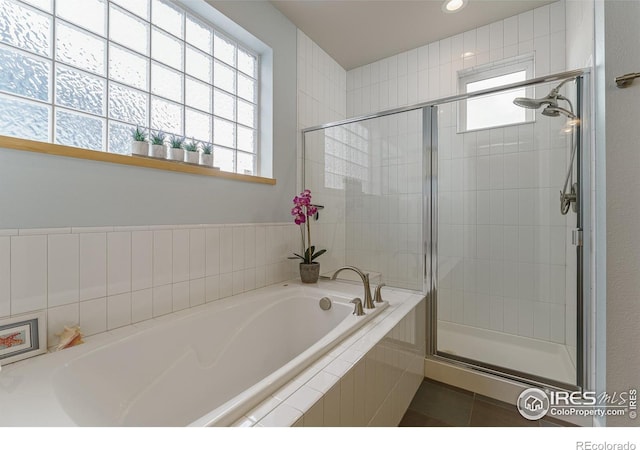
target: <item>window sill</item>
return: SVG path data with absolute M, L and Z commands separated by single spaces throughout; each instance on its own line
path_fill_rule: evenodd
M 0 149 L 6 149 L 26 151 L 45 154 L 112 163 L 147 168 L 215 177 L 260 184 L 275 185 L 276 179 L 257 176 L 240 174 L 223 171 L 218 169 L 174 161 L 125 155 L 116 154 L 84 149 L 56 144 L 42 142 L 5 136 L 0 136 Z

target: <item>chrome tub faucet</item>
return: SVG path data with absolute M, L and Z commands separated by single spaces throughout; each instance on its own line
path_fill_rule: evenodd
M 353 266 L 343 266 L 336 271 L 331 277 L 331 280 L 335 280 L 337 276 L 341 271 L 345 270 L 349 270 L 353 271 L 359 275 L 363 283 L 364 289 L 364 309 L 374 309 L 375 307 L 374 303 L 373 303 L 368 273 L 366 274 L 359 269 Z

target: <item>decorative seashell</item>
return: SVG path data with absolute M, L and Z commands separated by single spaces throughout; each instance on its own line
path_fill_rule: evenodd
M 56 348 L 56 350 L 60 350 L 78 345 L 83 343 L 81 331 L 79 326 L 69 327 L 65 326 L 63 332 L 56 335 L 59 336 L 59 343 Z

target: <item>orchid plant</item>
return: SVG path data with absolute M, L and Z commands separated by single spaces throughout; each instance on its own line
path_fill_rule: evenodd
M 294 253 L 295 257 L 290 257 L 290 259 L 301 259 L 304 264 L 312 264 L 314 259 L 325 253 L 326 249 L 315 251 L 315 246 L 311 246 L 310 218 L 317 213 L 317 208 L 311 202 L 311 191 L 307 189 L 293 198 L 294 207 L 290 210 L 296 224 L 300 226 L 303 255 Z M 307 242 L 305 246 L 305 223 L 306 225 L 306 238 Z

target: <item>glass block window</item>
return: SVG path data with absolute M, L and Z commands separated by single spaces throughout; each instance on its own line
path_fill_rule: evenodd
M 130 154 L 131 130 L 139 125 L 150 131 L 162 131 L 213 145 L 214 164 L 223 170 L 245 174 L 256 174 L 258 135 L 258 87 L 259 59 L 256 54 L 170 0 L 0 0 L 0 134 L 114 153 Z

